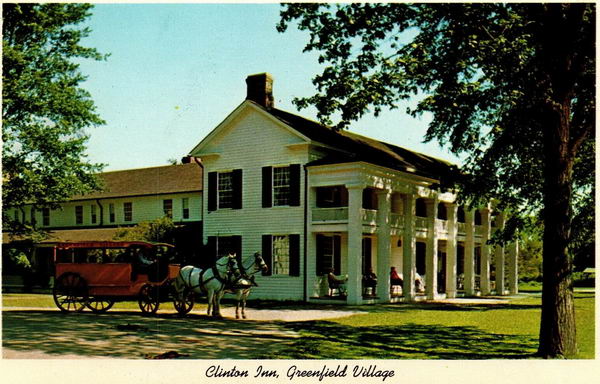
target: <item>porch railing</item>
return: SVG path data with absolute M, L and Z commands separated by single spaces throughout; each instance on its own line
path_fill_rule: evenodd
M 415 217 L 415 226 L 417 229 L 426 230 L 427 228 L 427 218 L 423 217 L 417 217 L 419 216 Z
M 312 222 L 347 222 L 348 218 L 348 207 L 336 207 L 334 208 L 314 208 L 312 211 Z
M 404 216 L 403 214 L 395 213 L 391 213 L 390 216 L 390 227 L 395 228 L 402 228 L 404 225 Z
M 377 210 L 365 209 L 361 209 L 361 219 L 363 224 L 365 224 L 376 225 L 377 221 Z

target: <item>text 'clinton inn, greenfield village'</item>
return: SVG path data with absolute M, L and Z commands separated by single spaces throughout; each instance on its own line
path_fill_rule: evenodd
M 495 230 L 504 226 L 505 216 L 491 204 L 471 211 L 457 205 L 455 194 L 434 188 L 449 171 L 450 163 L 346 131 L 337 132 L 318 123 L 276 108 L 273 101 L 273 79 L 264 73 L 247 77 L 247 98 L 191 150 L 185 164 L 103 173 L 104 191 L 85 196 L 76 196 L 56 210 L 31 211 L 31 207 L 8 208 L 5 213 L 21 220 L 34 220 L 38 226 L 51 230 L 51 241 L 110 240 L 118 226 L 130 225 L 168 215 L 182 229 L 184 250 L 194 253 L 194 260 L 205 263 L 231 251 L 247 256 L 259 251 L 269 266 L 269 275 L 257 276 L 252 298 L 355 304 L 464 296 L 517 293 L 518 244 L 499 246 L 485 244 Z M 331 270 L 346 281 L 344 294 L 329 286 L 327 274 Z M 363 287 L 363 276 L 371 269 L 379 277 L 376 287 Z M 395 267 L 403 280 L 390 285 L 390 267 Z

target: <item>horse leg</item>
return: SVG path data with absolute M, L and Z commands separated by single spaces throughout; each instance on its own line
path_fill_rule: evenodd
M 214 295 L 213 312 L 213 317 L 220 318 L 222 318 L 222 316 L 220 312 L 220 302 L 222 295 L 220 292 L 216 292 Z
M 242 318 L 245 319 L 246 319 L 245 310 L 246 305 L 246 301 L 248 294 L 249 293 L 245 292 L 242 295 Z
M 214 298 L 214 291 L 210 290 L 207 293 L 207 315 L 210 316 L 211 314 L 211 308 L 213 311 L 214 314 L 214 306 L 213 302 Z

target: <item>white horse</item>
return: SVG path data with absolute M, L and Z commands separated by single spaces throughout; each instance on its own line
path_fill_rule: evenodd
M 240 277 L 240 271 L 235 254 L 230 254 L 217 260 L 214 266 L 205 270 L 192 266 L 186 266 L 181 269 L 173 284 L 177 298 L 181 303 L 186 300 L 184 293 L 186 289 L 196 294 L 206 293 L 208 302 L 207 314 L 211 316 L 211 308 L 213 317 L 222 317 L 220 310 L 220 301 L 223 289 L 228 285 L 234 284 Z
M 252 286 L 257 284 L 254 281 L 254 275 L 260 272 L 265 273 L 268 271 L 268 267 L 260 253 L 256 252 L 253 256 L 253 259 L 249 258 L 241 261 L 240 270 L 241 268 L 242 277 L 237 281 L 234 284 L 226 286 L 221 295 L 224 293 L 229 293 L 235 295 L 236 305 L 236 319 L 240 319 L 239 310 L 241 303 L 241 314 L 243 319 L 246 319 L 245 311 L 247 296 L 248 298 Z

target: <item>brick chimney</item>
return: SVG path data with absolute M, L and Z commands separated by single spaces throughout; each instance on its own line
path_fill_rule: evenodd
M 268 109 L 274 108 L 274 101 L 272 89 L 273 85 L 273 79 L 271 75 L 267 73 L 261 73 L 259 74 L 250 75 L 246 78 L 247 88 L 247 100 L 251 100 L 259 104 Z

